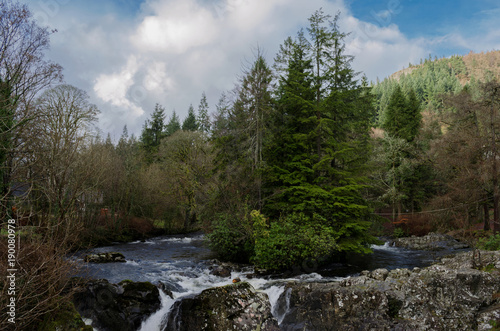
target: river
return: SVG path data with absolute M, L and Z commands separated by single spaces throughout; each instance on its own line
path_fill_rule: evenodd
M 160 291 L 163 307 L 142 323 L 140 331 L 150 331 L 163 330 L 171 307 L 176 300 L 186 296 L 199 293 L 207 288 L 226 285 L 236 278 L 249 282 L 253 287 L 268 294 L 274 316 L 280 323 L 286 314 L 287 307 L 277 307 L 278 297 L 283 294 L 286 281 L 295 280 L 306 282 L 315 281 L 335 281 L 357 274 L 363 270 L 373 270 L 379 268 L 385 268 L 389 269 L 423 267 L 429 265 L 438 257 L 452 253 L 446 250 L 437 252 L 417 251 L 393 247 L 388 244 L 372 246 L 373 254 L 366 256 L 348 256 L 348 265 L 334 264 L 319 269 L 314 264 L 305 264 L 301 269 L 303 273 L 288 277 L 252 277 L 254 270 L 250 267 L 242 268 L 240 272 L 233 271 L 230 278 L 224 278 L 210 274 L 214 256 L 208 247 L 202 234 L 194 234 L 186 236 L 163 236 L 149 239 L 143 242 L 139 241 L 91 249 L 96 253 L 111 252 L 115 251 L 123 254 L 128 262 L 122 263 L 96 264 L 92 263 L 85 264 L 81 259 L 86 252 L 81 252 L 77 255 L 77 259 L 82 262 L 83 267 L 79 275 L 94 278 L 104 278 L 115 284 L 126 279 L 134 281 L 148 281 L 154 284 L 162 283 L 173 292 L 174 300 Z

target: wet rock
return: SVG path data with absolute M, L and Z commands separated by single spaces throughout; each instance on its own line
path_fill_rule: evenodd
M 84 259 L 85 262 L 98 263 L 105 263 L 122 262 L 126 262 L 124 255 L 120 253 L 116 252 L 109 252 L 107 253 L 102 253 L 90 254 L 85 256 Z
M 258 292 L 250 285 L 246 281 L 221 287 L 217 287 L 205 290 L 198 295 L 186 298 L 176 302 L 172 308 L 166 328 L 164 330 L 192 331 L 193 330 L 235 330 L 244 331 L 249 330 L 276 331 L 280 330 L 276 319 L 272 316 L 270 304 L 266 293 Z
M 92 320 L 92 326 L 102 331 L 134 331 L 139 328 L 143 320 L 160 308 L 161 304 L 158 288 L 149 282 L 141 282 L 123 281 L 118 284 L 114 284 L 110 283 L 106 280 L 95 280 L 75 289 L 73 296 L 73 302 L 77 310 L 81 316 Z
M 231 275 L 232 270 L 227 267 L 221 266 L 217 266 L 213 268 L 210 273 L 213 275 L 225 278 L 229 278 Z
M 387 272 L 381 269 L 355 277 L 351 277 L 339 282 L 321 283 L 304 283 L 294 282 L 287 284 L 287 291 L 292 290 L 289 299 L 289 308 L 280 326 L 282 330 L 331 330 L 333 326 L 339 330 L 489 330 L 494 323 L 500 322 L 500 273 L 495 267 L 500 259 L 500 252 L 482 252 L 461 253 L 452 258 L 445 258 L 440 262 L 429 267 L 411 271 L 407 269 L 398 269 Z
M 402 247 L 410 249 L 421 250 L 433 250 L 435 251 L 449 249 L 462 249 L 470 247 L 466 243 L 460 242 L 448 235 L 435 233 L 429 233 L 428 235 L 420 237 L 412 236 L 413 237 L 398 238 L 393 241 L 394 245 L 398 247 Z

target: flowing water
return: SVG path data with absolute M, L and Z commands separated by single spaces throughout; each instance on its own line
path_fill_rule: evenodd
M 250 266 L 239 271 L 233 271 L 230 277 L 225 278 L 213 275 L 211 271 L 213 254 L 207 246 L 203 235 L 199 234 L 184 236 L 164 236 L 150 239 L 144 242 L 138 241 L 125 244 L 95 248 L 92 252 L 99 253 L 116 251 L 122 253 L 128 262 L 122 263 L 96 264 L 92 263 L 85 264 L 81 276 L 96 278 L 104 278 L 115 284 L 126 279 L 134 281 L 148 281 L 154 284 L 162 283 L 173 292 L 174 300 L 160 291 L 162 304 L 159 310 L 142 323 L 141 331 L 151 331 L 162 330 L 165 325 L 170 310 L 175 301 L 186 296 L 199 293 L 207 288 L 226 285 L 236 278 L 249 282 L 253 287 L 268 294 L 273 314 L 280 323 L 283 319 L 288 309 L 290 293 L 285 293 L 284 307 L 277 305 L 278 299 L 284 292 L 286 282 L 293 280 L 305 282 L 318 281 L 337 281 L 345 277 L 355 275 L 363 270 L 406 268 L 420 267 L 429 265 L 438 257 L 451 252 L 449 251 L 431 252 L 410 250 L 393 247 L 388 245 L 372 246 L 374 254 L 366 256 L 348 256 L 348 265 L 334 264 L 319 269 L 313 264 L 305 264 L 301 269 L 304 273 L 288 277 L 253 277 L 253 270 Z M 80 258 L 88 252 L 80 252 Z

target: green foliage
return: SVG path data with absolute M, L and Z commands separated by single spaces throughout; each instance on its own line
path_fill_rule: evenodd
M 193 106 L 191 105 L 190 105 L 187 116 L 183 122 L 182 126 L 182 130 L 187 131 L 197 131 L 198 129 L 198 123 L 195 115 Z
M 249 262 L 250 258 L 254 255 L 254 241 L 251 222 L 248 217 L 239 218 L 234 216 L 221 214 L 212 222 L 213 231 L 207 235 L 210 247 L 221 259 L 237 262 Z
M 487 238 L 480 238 L 476 246 L 480 249 L 492 251 L 500 250 L 500 234 L 494 234 Z
M 179 119 L 179 118 L 175 111 L 173 111 L 168 123 L 165 127 L 165 136 L 167 136 L 167 137 L 172 135 L 176 132 L 181 129 L 181 125 Z
M 405 237 L 407 235 L 405 231 L 401 228 L 395 228 L 393 232 L 393 236 L 394 238 L 398 238 Z
M 326 256 L 330 256 L 334 251 L 338 250 L 337 236 L 334 230 L 327 226 L 322 225 L 318 222 L 313 221 L 303 214 L 292 214 L 275 222 L 272 222 L 270 226 L 263 227 L 260 222 L 260 231 L 256 232 L 255 247 L 255 255 L 252 260 L 257 266 L 271 270 L 280 270 L 303 264 L 303 263 L 311 260 L 316 261 Z

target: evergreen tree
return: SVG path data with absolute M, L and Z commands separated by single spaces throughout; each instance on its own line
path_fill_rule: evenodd
M 148 158 L 157 153 L 161 140 L 165 137 L 164 130 L 165 126 L 164 122 L 165 118 L 164 109 L 160 104 L 156 104 L 155 109 L 151 117 L 151 120 L 146 120 L 145 124 L 144 124 L 141 136 L 141 141 L 143 149 L 146 151 Z
M 420 110 L 420 104 L 413 89 L 410 90 L 408 97 L 405 97 L 400 86 L 398 85 L 392 95 L 387 106 L 385 119 L 383 127 L 390 136 L 404 139 L 409 142 L 413 141 L 419 132 L 422 116 Z
M 197 131 L 198 129 L 198 125 L 195 114 L 194 109 L 192 105 L 190 105 L 187 116 L 183 122 L 182 126 L 182 130 L 187 131 Z
M 278 92 L 278 111 L 275 117 L 273 134 L 266 159 L 268 166 L 268 181 L 265 213 L 275 219 L 281 215 L 285 220 L 270 228 L 274 231 L 287 231 L 289 222 L 301 220 L 296 233 L 301 233 L 307 229 L 317 229 L 309 232 L 311 244 L 326 240 L 335 245 L 329 246 L 329 253 L 350 251 L 367 252 L 365 244 L 373 239 L 366 233 L 370 225 L 368 221 L 369 209 L 361 194 L 363 189 L 361 169 L 368 151 L 368 135 L 374 111 L 370 94 L 366 85 L 360 86 L 354 79 L 355 74 L 350 65 L 352 57 L 345 55 L 344 39 L 346 35 L 337 29 L 338 15 L 332 20 L 320 10 L 310 18 L 309 40 L 301 32 L 294 42 L 287 40 L 278 57 L 281 63 L 278 67 L 287 69 L 281 71 Z M 304 251 L 315 250 L 311 247 L 303 247 L 299 256 L 317 258 L 312 251 L 309 256 Z M 270 244 L 260 245 L 256 248 L 270 250 L 278 248 Z M 257 255 L 264 260 L 266 253 L 258 251 Z
M 211 126 L 209 114 L 208 115 L 209 108 L 205 92 L 203 92 L 202 95 L 198 109 L 198 118 L 197 118 L 199 126 L 199 130 L 202 132 L 206 133 L 210 132 Z
M 176 110 L 174 110 L 170 119 L 168 123 L 165 128 L 165 136 L 167 136 L 167 137 L 172 135 L 176 132 L 181 129 L 181 127 L 179 119 L 175 111 Z

